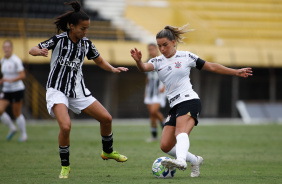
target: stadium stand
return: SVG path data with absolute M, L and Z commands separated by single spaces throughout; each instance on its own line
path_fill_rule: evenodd
M 166 25 L 181 26 L 189 22 L 194 31 L 186 35 L 188 38 L 184 41 L 190 45 L 179 46 L 184 49 L 191 50 L 203 56 L 211 61 L 215 61 L 230 66 L 245 66 L 246 64 L 250 66 L 263 67 L 274 66 L 281 67 L 282 65 L 279 59 L 282 55 L 280 51 L 282 46 L 282 2 L 277 0 L 272 1 L 264 0 L 253 1 L 239 0 L 219 0 L 168 0 L 166 4 L 154 4 L 150 1 L 142 0 L 144 1 L 132 0 L 126 8 L 125 16 L 148 30 L 153 34 L 155 34 Z
M 223 77 L 203 71 L 199 72 L 192 69 L 191 78 L 193 86 L 202 99 L 203 112 L 200 117 L 239 117 L 235 104 L 237 100 L 249 101 L 267 100 L 277 101 L 282 100 L 281 74 L 282 63 L 280 59 L 282 55 L 282 1 L 278 0 L 161 0 L 154 1 L 145 0 L 83 0 L 84 9 L 91 18 L 91 26 L 87 35 L 94 43 L 103 57 L 113 65 L 129 66 L 130 71 L 124 74 L 114 75 L 103 72 L 90 61 L 85 60 L 85 81 L 88 87 L 115 118 L 133 118 L 146 117 L 146 106 L 142 103 L 144 88 L 144 75 L 138 72 L 129 53 L 130 49 L 136 47 L 141 50 L 145 61 L 147 57 L 146 43 L 155 41 L 155 34 L 166 25 L 180 26 L 189 23 L 194 31 L 186 35 L 185 43 L 178 46 L 178 50 L 188 50 L 197 54 L 203 59 L 232 67 L 249 66 L 254 68 L 255 77 L 245 80 L 230 76 Z M 43 86 L 45 85 L 50 58 L 36 57 L 28 56 L 28 50 L 33 46 L 55 34 L 56 30 L 53 23 L 55 17 L 68 10 L 63 3 L 67 0 L 13 0 L 13 1 L 0 1 L 0 45 L 7 39 L 11 39 L 14 44 L 14 51 L 23 61 L 30 75 L 35 75 L 33 79 L 26 79 L 31 81 L 35 79 Z M 41 106 L 31 113 L 33 117 L 44 118 Z M 34 91 L 30 91 L 27 108 L 32 109 L 36 106 L 31 98 Z M 44 99 L 44 93 L 41 93 L 40 97 Z M 37 101 L 44 104 L 42 100 Z

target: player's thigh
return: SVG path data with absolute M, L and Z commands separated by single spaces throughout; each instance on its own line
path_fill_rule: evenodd
M 146 105 L 149 112 L 151 111 L 151 104 L 148 104 Z
M 10 103 L 8 100 L 4 99 L 0 99 L 0 115 L 2 115 L 3 114 Z
M 162 135 L 161 138 L 161 147 L 162 151 L 167 152 L 168 152 L 175 146 L 176 142 L 175 132 L 175 128 L 174 126 L 166 125 L 163 129 Z
M 23 100 L 21 100 L 17 102 L 13 102 L 12 104 L 12 108 L 13 114 L 15 117 L 19 117 L 21 114 L 23 104 Z
M 109 113 L 100 102 L 96 100 L 95 102 L 94 102 L 86 108 L 83 110 L 81 111 L 87 114 L 95 119 L 100 122 L 111 122 L 112 120 L 112 118 L 110 114 Z
M 158 112 L 160 108 L 160 104 L 158 103 L 154 103 L 152 104 L 151 105 L 151 113 L 155 113 L 154 114 Z
M 58 103 L 60 104 L 54 104 L 53 109 L 52 107 L 55 116 L 61 129 L 66 130 L 68 130 L 68 132 L 71 128 L 71 122 L 70 117 L 68 113 L 68 109 L 66 105 L 62 103 Z
M 181 133 L 183 133 L 183 132 L 188 134 L 189 135 L 193 128 L 195 124 L 195 119 L 188 115 L 183 115 L 176 118 L 176 123 L 175 136 L 176 136 Z

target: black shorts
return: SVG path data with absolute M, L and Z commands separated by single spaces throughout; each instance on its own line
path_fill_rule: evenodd
M 3 93 L 4 95 L 2 99 L 8 100 L 10 103 L 16 102 L 20 102 L 24 97 L 24 90 L 19 90 L 21 91 L 9 92 L 5 92 Z
M 197 126 L 198 122 L 198 115 L 200 114 L 201 110 L 201 104 L 200 99 L 191 99 L 193 100 L 188 100 L 180 103 L 176 105 L 171 109 L 170 110 L 168 116 L 166 120 L 165 126 L 168 125 L 172 126 L 176 126 L 176 118 L 180 116 L 186 115 L 186 114 L 194 118 L 195 122 L 195 126 Z

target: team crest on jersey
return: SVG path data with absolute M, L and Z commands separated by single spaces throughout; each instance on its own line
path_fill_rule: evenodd
M 84 44 L 81 44 L 81 49 L 80 47 L 81 51 L 81 52 L 85 52 L 86 49 Z
M 182 66 L 181 63 L 182 62 L 175 62 L 175 68 L 180 68 Z

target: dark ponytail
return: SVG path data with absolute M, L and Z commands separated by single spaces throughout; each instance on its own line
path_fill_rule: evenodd
M 71 24 L 76 25 L 78 24 L 80 20 L 89 20 L 89 16 L 82 10 L 81 9 L 81 4 L 77 1 L 71 1 L 73 2 L 65 3 L 63 4 L 67 5 L 71 5 L 73 9 L 73 11 L 66 12 L 66 13 L 57 17 L 54 23 L 55 23 L 57 30 L 58 35 L 62 30 L 64 32 L 69 30 L 70 23 Z

